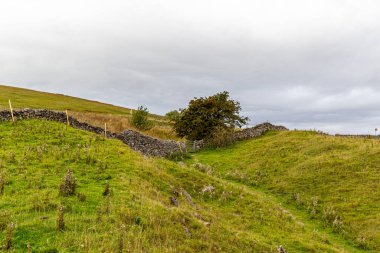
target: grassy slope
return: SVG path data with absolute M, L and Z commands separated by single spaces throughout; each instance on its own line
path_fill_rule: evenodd
M 253 252 L 277 252 L 276 246 L 281 244 L 290 252 L 357 252 L 341 240 L 312 224 L 296 213 L 289 212 L 275 200 L 250 188 L 205 174 L 183 165 L 161 159 L 146 158 L 136 153 L 117 140 L 104 140 L 93 134 L 73 129 L 59 123 L 31 120 L 18 122 L 15 127 L 10 122 L 0 123 L 0 172 L 6 180 L 5 193 L 0 198 L 0 230 L 11 221 L 17 225 L 13 236 L 15 252 L 25 252 L 27 241 L 35 252 L 53 252 L 54 248 L 62 252 Z M 73 169 L 78 185 L 77 192 L 84 194 L 87 199 L 81 203 L 76 197 L 59 197 L 58 189 L 68 168 Z M 168 197 L 172 195 L 172 189 L 185 189 L 193 198 L 197 208 L 190 205 L 184 196 L 179 196 L 179 207 L 170 206 Z M 56 230 L 57 208 L 61 205 L 66 206 L 65 221 L 67 228 L 63 233 Z M 101 195 L 108 179 L 113 193 L 108 199 Z M 209 185 L 215 186 L 215 193 L 200 193 L 203 188 Z M 5 242 L 5 230 L 0 233 L 0 242 Z M 186 235 L 185 227 L 191 235 Z M 206 158 L 207 152 L 202 155 Z
M 98 126 L 103 127 L 106 122 L 109 131 L 120 132 L 126 129 L 130 129 L 137 130 L 130 123 L 130 109 L 93 101 L 59 94 L 55 94 L 14 87 L 0 85 L 0 110 L 9 110 L 8 100 L 10 99 L 14 108 L 19 109 L 25 108 L 44 109 L 56 110 L 63 111 L 68 109 L 70 115 L 76 117 L 78 120 Z M 155 126 L 151 129 L 147 131 L 141 131 L 144 133 L 162 139 L 178 139 L 174 133 L 171 127 L 163 116 L 151 114 L 149 118 L 154 122 Z
M 84 112 L 110 113 L 113 114 L 130 114 L 130 109 L 107 104 L 89 100 L 58 94 L 49 93 L 14 87 L 0 85 L 0 108 L 9 108 L 8 99 L 10 99 L 14 108 L 29 108 L 44 109 L 46 108 L 54 110 L 66 110 L 66 109 L 75 111 Z
M 343 239 L 353 242 L 359 248 L 371 250 L 378 252 L 380 248 L 380 140 L 340 138 L 320 135 L 313 132 L 291 131 L 285 132 L 269 133 L 258 139 L 242 142 L 230 148 L 205 151 L 195 155 L 191 162 L 199 162 L 210 165 L 212 169 L 212 175 L 240 183 L 248 186 L 252 189 L 257 189 L 272 194 L 292 207 L 303 211 L 311 219 L 318 223 L 330 228 Z

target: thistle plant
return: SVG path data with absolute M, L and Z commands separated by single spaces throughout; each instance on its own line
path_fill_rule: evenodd
M 3 195 L 4 194 L 5 182 L 4 176 L 1 174 L 0 175 L 0 195 Z
M 15 227 L 14 223 L 11 222 L 8 226 L 6 231 L 5 242 L 5 246 L 4 246 L 6 250 L 11 250 L 13 243 L 13 236 L 15 228 Z
M 60 195 L 65 197 L 75 195 L 76 185 L 76 181 L 73 175 L 73 172 L 69 169 L 66 174 L 63 181 L 60 186 Z
M 58 231 L 62 231 L 65 230 L 64 212 L 64 206 L 60 206 L 58 209 L 57 224 L 57 229 Z

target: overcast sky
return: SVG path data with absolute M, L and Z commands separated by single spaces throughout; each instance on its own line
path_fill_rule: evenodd
M 36 0 L 0 0 L 0 83 L 82 97 L 134 108 L 141 104 L 145 105 L 154 113 L 163 114 L 170 110 L 186 106 L 190 98 L 209 95 L 225 90 L 230 91 L 232 97 L 242 103 L 243 114 L 251 118 L 251 124 L 267 121 L 286 125 L 290 128 L 317 129 L 334 133 L 372 133 L 375 127 L 380 127 L 380 0 L 359 0 L 260 0 L 186 0 L 109 0 L 105 1 L 85 0 L 46 1 Z

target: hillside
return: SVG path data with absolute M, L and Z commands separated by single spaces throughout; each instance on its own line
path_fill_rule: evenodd
M 138 130 L 132 126 L 129 120 L 131 115 L 131 109 L 104 103 L 58 94 L 49 93 L 14 87 L 0 85 L 0 110 L 9 110 L 8 100 L 10 99 L 14 108 L 19 109 L 29 108 L 36 109 L 47 109 L 61 111 L 69 110 L 69 114 L 74 117 L 83 122 L 102 127 L 107 123 L 109 131 L 120 132 L 126 129 Z M 152 114 L 150 114 L 149 119 L 153 121 L 155 126 L 148 131 L 141 131 L 145 134 L 162 139 L 178 139 L 172 130 L 171 127 L 163 116 Z
M 13 107 L 22 109 L 23 108 L 43 109 L 62 110 L 69 110 L 79 112 L 108 113 L 113 114 L 130 114 L 130 109 L 112 105 L 84 99 L 63 95 L 31 90 L 27 89 L 7 86 L 0 85 L 0 109 L 9 109 L 8 99 L 11 99 Z
M 182 163 L 176 163 L 161 159 L 144 157 L 133 151 L 118 140 L 104 140 L 100 136 L 72 128 L 59 123 L 37 120 L 23 120 L 14 125 L 9 122 L 0 122 L 0 173 L 4 191 L 0 198 L 0 240 L 3 250 L 10 241 L 14 252 L 26 252 L 28 245 L 33 252 L 253 252 L 276 252 L 280 244 L 289 252 L 361 252 L 352 246 L 348 240 L 343 239 L 304 216 L 302 211 L 287 208 L 271 195 L 247 185 L 236 183 L 234 176 L 238 170 L 245 171 L 231 156 L 232 176 L 228 177 L 221 172 L 206 173 L 198 171 L 199 167 L 189 167 Z M 60 194 L 60 189 L 67 189 L 67 170 L 72 170 L 77 185 L 75 195 L 66 197 Z M 226 156 L 234 154 L 234 149 L 213 152 L 216 158 L 220 153 Z M 204 152 L 196 158 L 209 162 L 211 153 Z M 258 140 L 262 145 L 270 145 L 270 135 Z M 64 230 L 57 230 L 57 221 L 64 222 Z M 277 139 L 286 141 L 286 134 L 278 133 Z M 177 197 L 178 206 L 171 204 L 170 197 Z M 58 215 L 60 206 L 64 206 L 64 218 Z M 255 146 L 256 141 L 239 144 Z M 242 163 L 248 157 L 243 152 Z
M 223 149 L 205 151 L 194 155 L 188 163 L 209 165 L 208 170 L 210 175 L 246 186 L 250 189 L 259 191 L 271 195 L 291 208 L 301 211 L 309 219 L 336 234 L 342 239 L 352 243 L 358 248 L 376 252 L 380 252 L 380 141 L 376 139 L 332 137 L 306 131 L 289 131 L 285 132 L 271 132 L 257 139 L 241 142 L 232 147 Z

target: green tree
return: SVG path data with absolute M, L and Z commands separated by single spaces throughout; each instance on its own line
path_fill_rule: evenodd
M 133 126 L 140 130 L 148 130 L 152 128 L 153 126 L 153 122 L 148 119 L 149 112 L 147 108 L 143 106 L 139 106 L 138 109 L 132 112 L 132 117 L 131 122 Z
M 220 131 L 221 129 L 231 131 L 237 127 L 241 127 L 247 123 L 249 119 L 246 117 L 239 116 L 241 109 L 240 103 L 231 99 L 228 92 L 225 91 L 208 97 L 195 98 L 189 102 L 188 108 L 182 109 L 178 118 L 174 124 L 174 129 L 179 137 L 185 137 L 190 140 L 197 140 L 211 138 L 215 131 Z

